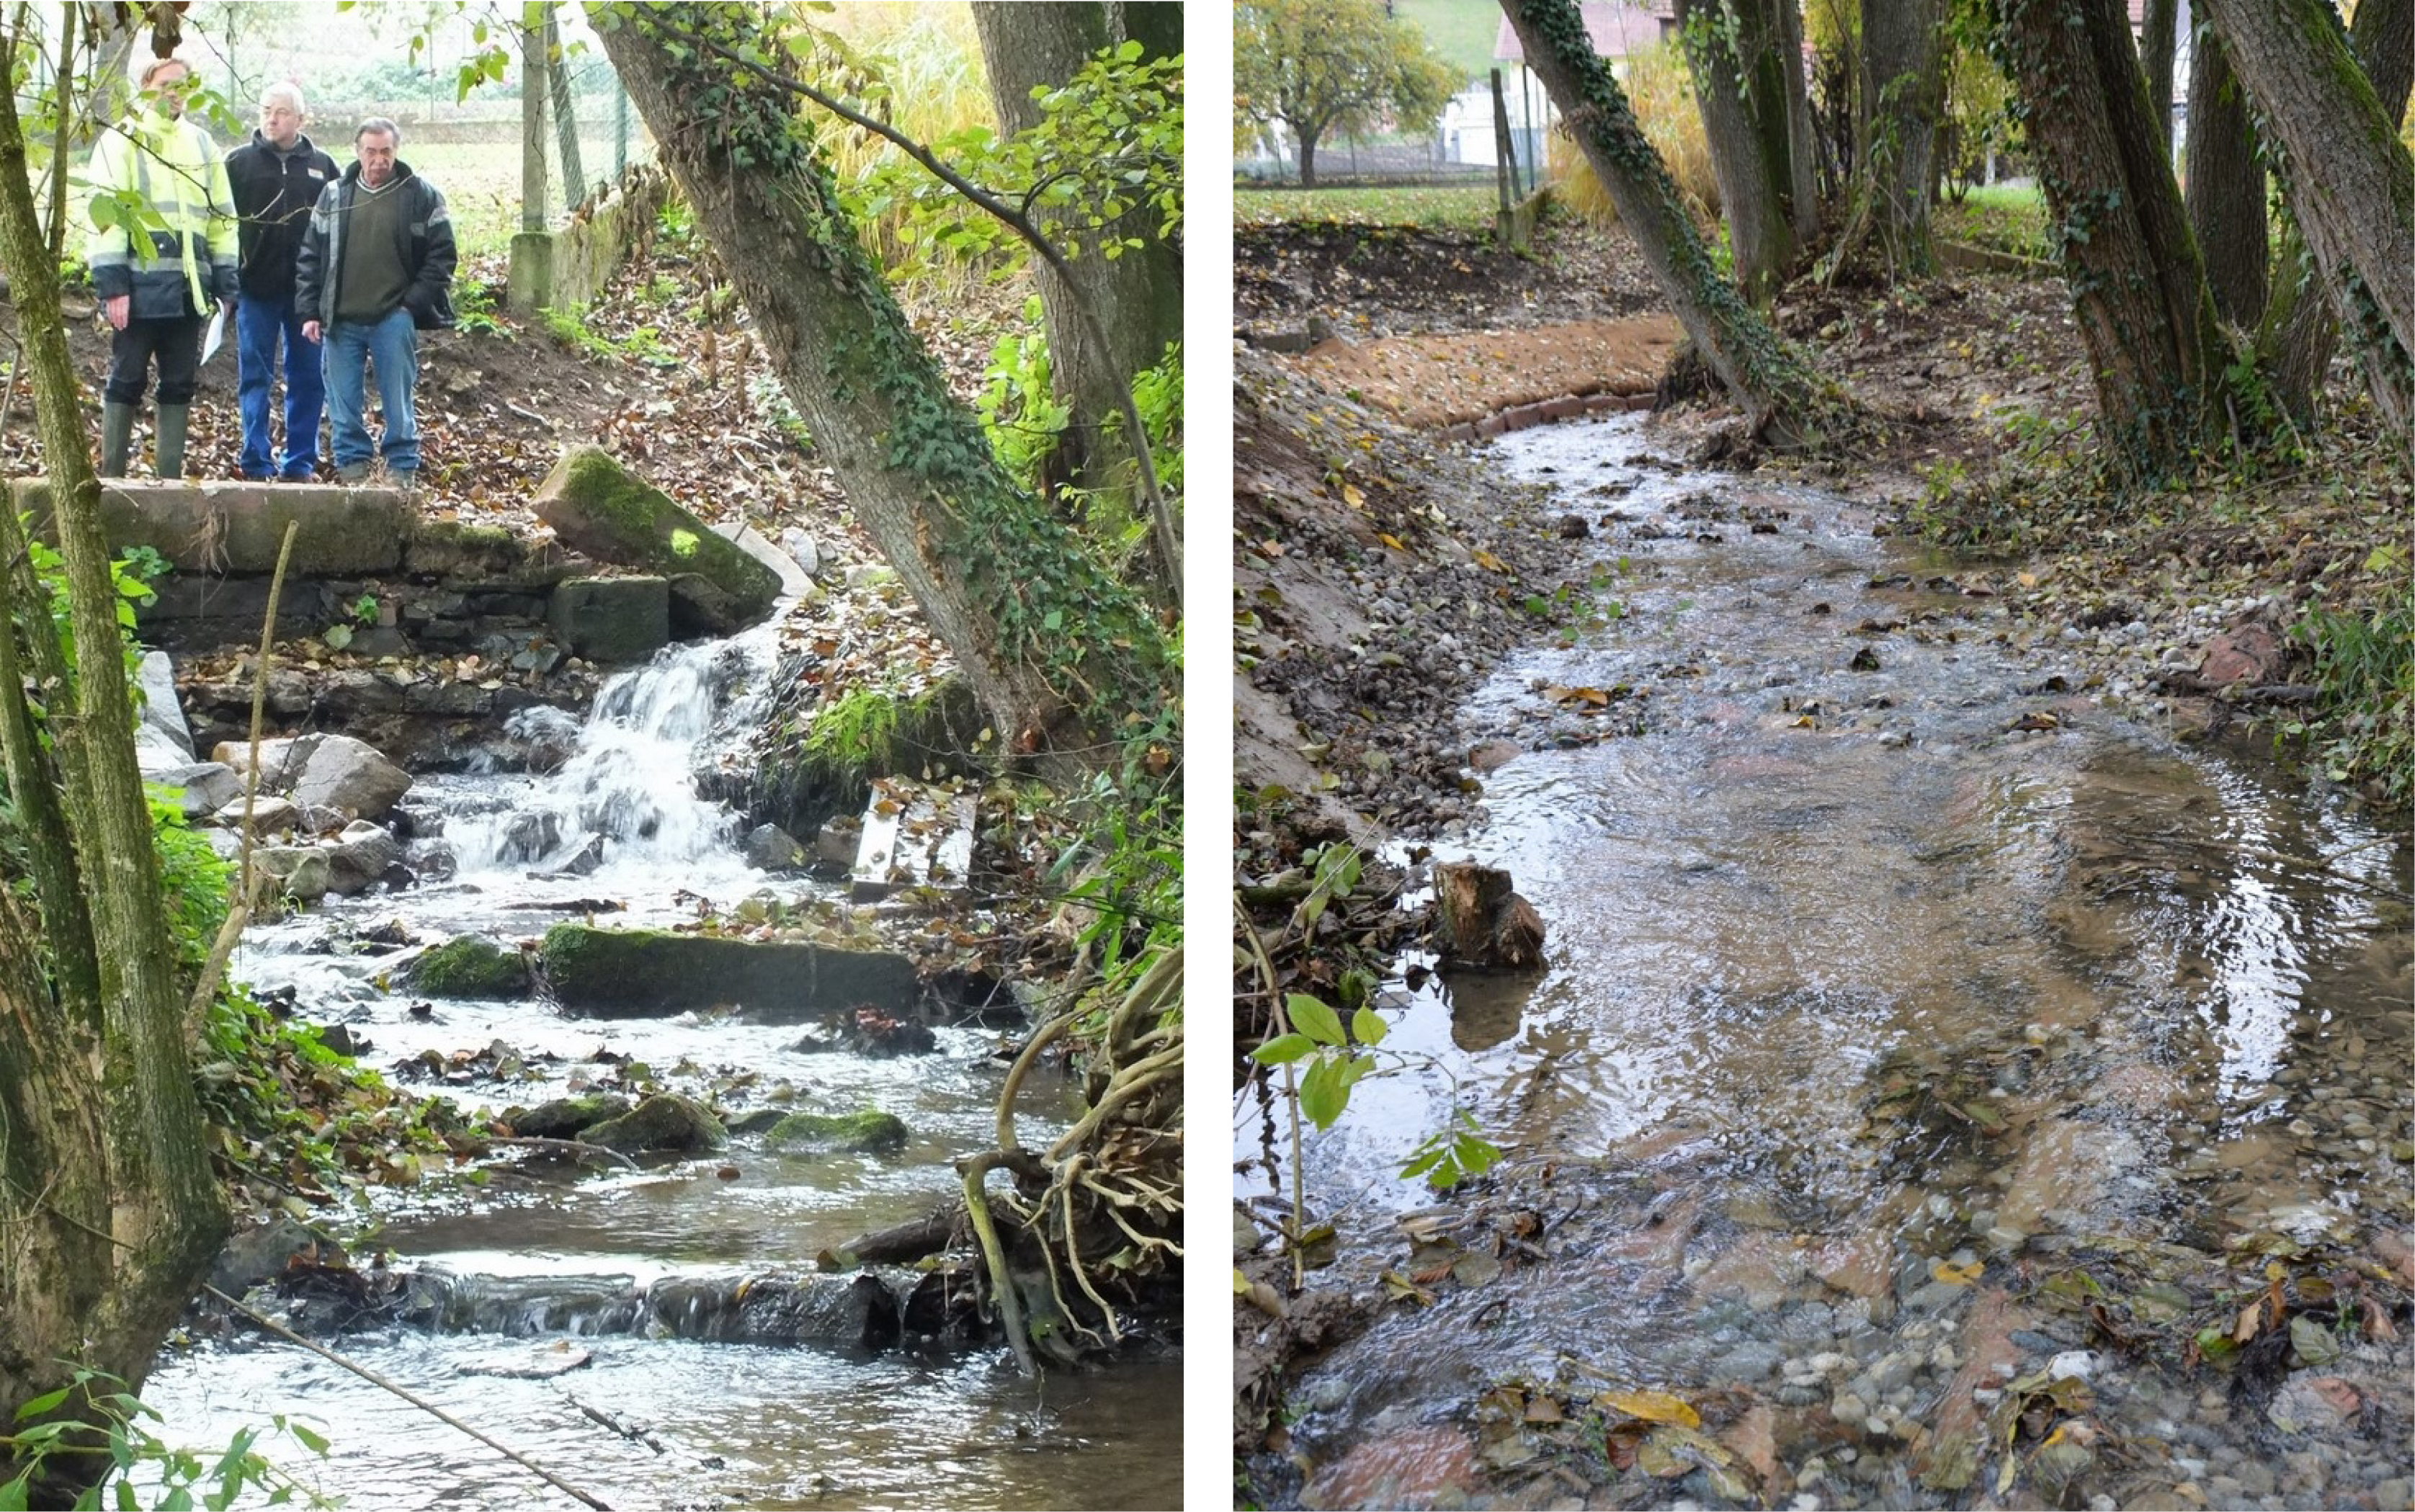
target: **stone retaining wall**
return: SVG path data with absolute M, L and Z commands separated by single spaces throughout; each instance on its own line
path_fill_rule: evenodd
M 563 309 L 591 303 L 597 298 L 635 245 L 652 230 L 670 189 L 667 174 L 642 165 L 632 168 L 592 212 L 557 231 L 518 233 L 511 243 L 507 307 L 518 315 L 545 308 Z
M 1569 396 L 1514 407 L 1470 421 L 1447 426 L 1432 433 L 1444 442 L 1462 442 L 1490 439 L 1516 430 L 1547 423 L 1608 412 L 1648 411 L 1655 405 L 1655 395 L 1648 393 L 1636 395 L 1598 394 L 1587 396 Z

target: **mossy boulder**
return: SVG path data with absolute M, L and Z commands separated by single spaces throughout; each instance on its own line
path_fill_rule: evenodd
M 411 964 L 404 977 L 412 989 L 431 996 L 468 999 L 508 999 L 527 996 L 532 988 L 532 975 L 529 963 L 518 950 L 483 936 L 462 936 L 428 951 Z
M 581 1137 L 588 1143 L 630 1154 L 663 1151 L 678 1152 L 717 1150 L 728 1145 L 728 1134 L 722 1124 L 700 1103 L 676 1094 L 659 1094 L 646 1098 L 628 1113 L 587 1126 Z
M 772 1150 L 791 1153 L 821 1151 L 877 1153 L 900 1149 L 911 1139 L 908 1127 L 897 1116 L 872 1109 L 847 1115 L 790 1114 L 771 1128 L 766 1142 Z
M 518 1135 L 533 1138 L 578 1139 L 594 1126 L 628 1115 L 635 1108 L 629 1098 L 610 1093 L 592 1093 L 553 1100 L 528 1110 L 507 1110 L 504 1118 Z
M 567 449 L 534 495 L 533 509 L 564 544 L 592 558 L 669 579 L 674 628 L 727 635 L 768 616 L 781 591 L 778 575 L 626 469 L 600 446 L 579 445 Z
M 920 988 L 911 961 L 894 952 L 844 950 L 804 942 L 765 942 L 643 930 L 610 930 L 567 921 L 548 931 L 539 951 L 540 970 L 556 998 L 565 1010 L 609 1018 L 668 1014 L 715 1007 L 735 1007 L 753 1022 L 777 1025 L 813 1022 L 828 1010 L 862 1002 L 906 1003 L 920 997 Z

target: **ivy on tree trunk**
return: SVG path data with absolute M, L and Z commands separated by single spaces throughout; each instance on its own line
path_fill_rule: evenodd
M 2277 149 L 2289 208 L 2341 314 L 2342 324 L 2365 368 L 2368 389 L 2387 424 L 2403 437 L 2415 437 L 2415 168 L 2371 82 L 2357 63 L 2335 15 L 2322 0 L 2203 0 L 2234 69 L 2257 109 L 2268 152 Z
M 2340 337 L 2332 292 L 2320 269 L 2308 270 L 2310 258 L 2293 216 L 2285 228 L 2272 275 L 2272 292 L 2258 339 L 2266 377 L 2290 413 L 2303 421 L 2312 420 L 2315 401 Z M 2389 121 L 2403 120 L 2415 81 L 2415 0 L 2362 0 L 2351 29 L 2351 47 Z M 2387 375 L 2374 370 L 2380 354 L 2362 352 L 2369 390 L 2383 385 Z
M 2159 136 L 2152 130 L 2146 88 L 2120 0 L 2002 0 L 1990 46 L 2014 90 L 2053 223 L 2052 232 L 2096 387 L 2100 432 L 2109 457 L 2123 473 L 2141 480 L 2172 474 L 2208 447 L 2225 420 L 2226 357 L 2199 259 Z
M 862 521 L 952 652 L 1003 739 L 1066 781 L 1112 758 L 1110 740 L 1125 714 L 1160 709 L 1169 698 L 1165 638 L 1138 595 L 1102 568 L 1066 527 L 999 468 L 972 413 L 950 395 L 941 369 L 906 321 L 845 209 L 812 123 L 797 112 L 780 77 L 809 52 L 751 6 L 716 4 L 665 7 L 621 5 L 595 7 L 606 50 L 755 322 L 775 370 Z
M 109 1372 L 139 1387 L 160 1343 L 201 1284 L 229 1222 L 211 1168 L 187 1049 L 184 984 L 174 964 L 148 804 L 136 764 L 133 705 L 116 613 L 117 598 L 75 376 L 59 306 L 56 266 L 36 214 L 23 133 L 13 97 L 0 97 L 0 268 L 8 277 L 64 566 L 72 668 L 62 654 L 48 591 L 32 575 L 13 512 L 0 525 L 0 751 L 5 751 L 16 845 L 27 856 L 41 935 L 12 891 L 0 904 L 0 1424 L 26 1401 L 68 1384 L 63 1358 Z M 96 1479 L 111 1467 L 105 1458 L 52 1461 L 58 1474 Z M 18 67 L 23 37 L 0 30 L 0 67 Z M 28 674 L 43 703 L 42 741 L 28 703 Z M 71 1397 L 50 1415 L 78 1415 L 86 1404 Z
M 1618 216 L 1697 351 L 1723 390 L 1745 411 L 1751 430 L 1788 442 L 1808 441 L 1837 408 L 1819 379 L 1720 273 L 1685 210 L 1664 163 L 1642 130 L 1624 93 L 1594 49 L 1574 0 L 1501 0 L 1530 67 L 1534 69 L 1615 206 Z

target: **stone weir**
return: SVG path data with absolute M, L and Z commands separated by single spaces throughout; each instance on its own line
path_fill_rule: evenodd
M 420 771 L 460 760 L 468 737 L 532 704 L 580 706 L 594 691 L 598 668 L 641 662 L 673 639 L 729 633 L 768 614 L 783 584 L 779 575 L 590 446 L 569 451 L 534 497 L 536 513 L 558 532 L 552 539 L 437 515 L 398 488 L 277 484 L 107 481 L 100 495 L 103 526 L 114 552 L 155 552 L 167 567 L 137 611 L 140 638 L 178 659 L 256 644 L 287 528 L 294 536 L 278 605 L 278 641 L 313 640 L 337 656 L 282 656 L 267 681 L 267 710 L 272 728 L 344 729 Z M 178 667 L 177 682 L 200 749 L 248 736 L 252 693 L 248 666 L 214 681 Z M 12 481 L 13 504 L 48 535 L 52 502 L 46 479 Z M 659 546 L 704 542 L 673 559 Z

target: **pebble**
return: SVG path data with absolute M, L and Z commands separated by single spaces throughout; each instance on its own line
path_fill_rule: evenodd
M 2048 1377 L 2055 1380 L 2073 1379 L 2087 1381 L 2093 1376 L 2099 1364 L 2099 1356 L 2092 1352 L 2083 1350 L 2060 1353 L 2053 1356 L 2048 1367 Z
M 1774 1343 L 1747 1342 L 1728 1352 L 1714 1363 L 1714 1372 L 1737 1383 L 1751 1384 L 1765 1380 L 1778 1370 L 1781 1354 Z

